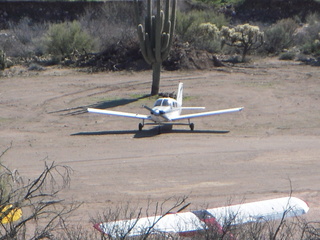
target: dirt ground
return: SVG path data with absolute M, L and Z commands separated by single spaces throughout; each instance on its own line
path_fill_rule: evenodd
M 29 72 L 19 68 L 11 69 L 15 76 L 0 79 L 0 101 L 1 105 L 0 126 L 1 136 L 0 140 L 1 152 L 12 144 L 11 148 L 1 159 L 9 168 L 18 170 L 22 176 L 33 178 L 41 172 L 46 161 L 70 166 L 74 171 L 69 189 L 59 195 L 67 201 L 85 202 L 74 214 L 75 223 L 89 223 L 89 219 L 105 209 L 129 202 L 143 208 L 147 207 L 147 202 L 162 202 L 171 197 L 188 197 L 187 201 L 192 203 L 186 211 L 207 207 L 211 208 L 225 205 L 288 196 L 292 190 L 292 195 L 309 202 L 310 210 L 306 217 L 311 220 L 319 220 L 320 182 L 320 73 L 319 68 L 271 59 L 262 59 L 243 66 L 225 67 L 204 71 L 162 72 L 161 92 L 175 92 L 180 81 L 184 83 L 184 106 L 205 106 L 207 111 L 244 106 L 244 111 L 237 113 L 194 119 L 195 131 L 191 132 L 188 126 L 175 126 L 172 131 L 164 131 L 159 136 L 155 128 L 146 125 L 142 133 L 138 131 L 138 120 L 86 113 L 86 107 L 111 107 L 117 110 L 148 114 L 146 109 L 140 106 L 144 104 L 151 106 L 156 98 L 139 98 L 150 92 L 152 72 L 126 72 L 87 74 L 77 70 L 50 68 L 41 72 Z

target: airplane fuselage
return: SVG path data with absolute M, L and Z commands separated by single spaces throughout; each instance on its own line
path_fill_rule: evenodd
M 172 118 L 174 118 L 180 116 L 181 112 L 181 106 L 175 99 L 171 98 L 159 98 L 155 103 L 150 116 L 152 121 L 156 123 L 170 122 Z

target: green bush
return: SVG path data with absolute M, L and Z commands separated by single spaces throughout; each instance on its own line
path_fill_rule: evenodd
M 181 41 L 190 43 L 193 46 L 198 49 L 204 49 L 213 52 L 220 50 L 220 44 L 216 37 L 211 39 L 205 38 L 200 27 L 201 24 L 206 23 L 210 23 L 215 25 L 218 29 L 225 25 L 229 25 L 229 21 L 223 14 L 212 11 L 202 11 L 195 10 L 185 13 L 177 12 L 176 33 L 180 40 Z
M 320 31 L 319 33 L 319 38 L 314 40 L 315 41 L 311 41 L 306 43 L 302 46 L 302 52 L 305 54 L 311 54 L 317 56 L 319 56 L 320 54 Z
M 307 54 L 320 55 L 320 43 L 319 45 L 320 37 L 320 15 L 318 14 L 310 14 L 306 19 L 306 25 L 302 29 L 296 36 L 297 40 L 297 44 L 301 46 L 301 51 L 305 54 Z
M 279 59 L 282 60 L 294 60 L 296 56 L 296 53 L 293 51 L 289 51 L 285 52 L 281 54 L 280 53 Z
M 264 49 L 269 53 L 278 53 L 282 51 L 283 49 L 287 49 L 293 46 L 294 44 L 294 34 L 298 26 L 298 24 L 292 19 L 282 19 L 264 31 L 265 39 Z
M 94 41 L 88 33 L 82 30 L 80 23 L 77 20 L 72 22 L 66 22 L 58 24 L 54 24 L 50 25 L 48 31 L 45 35 L 43 41 L 44 39 L 44 44 L 46 53 L 51 54 L 55 57 L 62 58 L 69 58 L 76 53 L 81 54 L 92 51 L 94 48 Z

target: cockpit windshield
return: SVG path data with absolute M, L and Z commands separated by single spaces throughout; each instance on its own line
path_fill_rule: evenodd
M 162 99 L 158 99 L 155 103 L 154 106 L 170 106 L 171 101 L 170 103 L 169 99 L 163 98 Z
M 163 99 L 162 106 L 169 106 L 169 102 L 168 99 Z
M 154 106 L 161 106 L 162 100 L 163 99 L 159 99 L 155 102 Z

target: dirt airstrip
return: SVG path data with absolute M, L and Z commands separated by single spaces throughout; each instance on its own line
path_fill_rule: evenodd
M 199 209 L 205 206 L 211 208 L 233 203 L 247 202 L 288 196 L 292 189 L 293 195 L 307 201 L 310 207 L 307 218 L 319 220 L 320 202 L 320 73 L 319 68 L 271 59 L 264 59 L 240 66 L 216 68 L 206 71 L 162 72 L 161 92 L 176 92 L 179 81 L 184 83 L 184 106 L 206 106 L 206 111 L 245 106 L 244 111 L 237 113 L 194 119 L 195 131 L 191 132 L 187 126 L 175 126 L 172 131 L 165 131 L 158 136 L 156 128 L 147 125 L 142 132 L 137 131 L 139 120 L 85 113 L 86 106 L 101 107 L 147 114 L 147 110 L 140 106 L 145 104 L 151 107 L 155 98 L 141 97 L 149 93 L 151 84 L 151 72 L 126 72 L 89 74 L 74 70 L 51 68 L 41 72 L 29 72 L 20 69 L 18 74 L 0 79 L 0 101 L 1 105 L 0 126 L 1 136 L 0 140 L 1 152 L 12 144 L 11 148 L 0 160 L 12 169 L 18 169 L 21 175 L 32 178 L 38 175 L 44 167 L 44 161 L 67 165 L 74 169 L 70 189 L 61 193 L 61 198 L 85 203 L 75 212 L 75 222 L 88 223 L 90 217 L 103 210 L 129 201 L 141 207 L 146 207 L 147 201 L 161 202 L 170 197 L 188 196 L 188 202 L 192 203 L 187 210 Z

